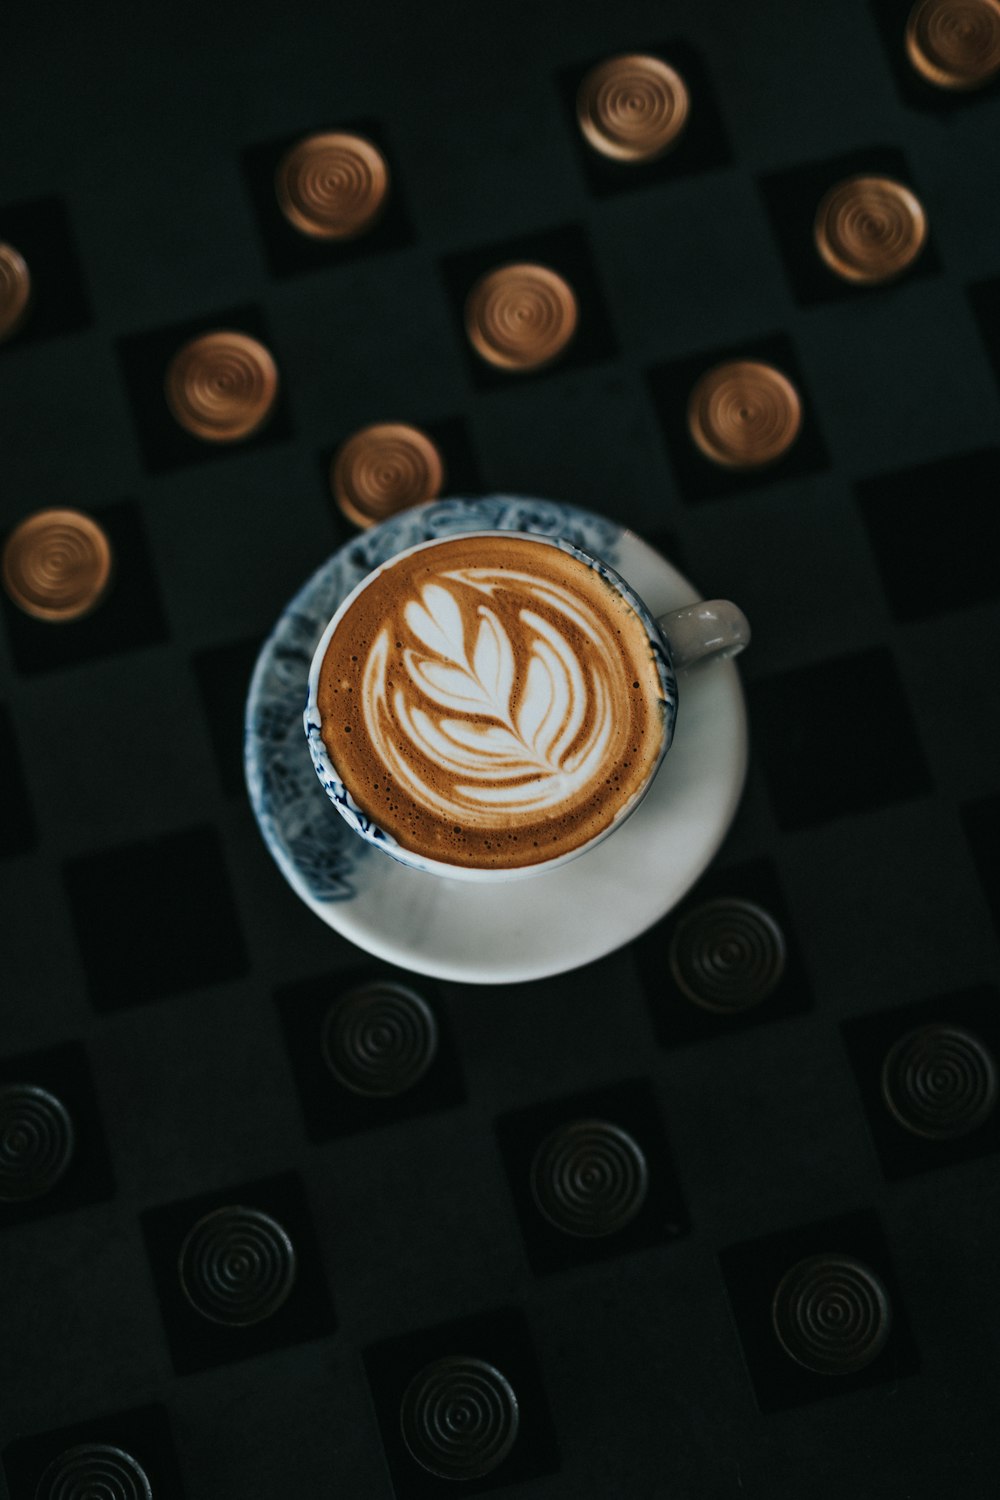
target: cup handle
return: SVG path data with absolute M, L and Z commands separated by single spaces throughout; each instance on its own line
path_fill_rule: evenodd
M 675 671 L 682 671 L 703 660 L 714 658 L 723 659 L 736 655 L 746 647 L 750 640 L 750 626 L 742 611 L 730 601 L 715 599 L 684 607 L 659 617 L 657 623 L 666 639 Z

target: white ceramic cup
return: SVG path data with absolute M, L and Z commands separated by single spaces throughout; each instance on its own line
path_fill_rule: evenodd
M 547 872 L 586 852 L 618 829 L 643 798 L 672 742 L 678 705 L 678 677 L 696 664 L 732 657 L 750 642 L 749 624 L 737 606 L 726 600 L 702 601 L 657 618 L 614 569 L 564 539 L 514 531 L 463 533 L 464 543 L 479 537 L 517 539 L 545 547 L 556 547 L 590 567 L 622 595 L 643 624 L 660 679 L 663 706 L 661 744 L 643 784 L 623 802 L 608 825 L 572 849 L 546 860 L 520 866 L 480 867 L 452 864 L 409 850 L 375 822 L 352 798 L 322 737 L 317 695 L 322 666 L 333 634 L 356 600 L 380 575 L 414 553 L 453 544 L 453 537 L 424 541 L 397 554 L 369 573 L 344 599 L 321 635 L 310 666 L 304 724 L 309 750 L 320 781 L 337 810 L 359 837 L 408 867 L 463 881 L 498 882 Z

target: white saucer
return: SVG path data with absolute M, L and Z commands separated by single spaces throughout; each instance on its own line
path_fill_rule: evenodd
M 251 804 L 272 857 L 294 891 L 328 925 L 376 957 L 417 973 L 472 983 L 505 983 L 537 979 L 588 964 L 636 937 L 680 901 L 713 857 L 736 812 L 746 770 L 746 714 L 737 669 L 731 661 L 714 662 L 681 677 L 675 741 L 646 798 L 613 837 L 557 871 L 494 886 L 464 883 L 408 869 L 362 841 L 337 813 L 321 787 L 310 760 L 302 725 L 308 669 L 316 644 L 343 596 L 378 563 L 418 541 L 472 530 L 507 529 L 561 535 L 612 565 L 658 615 L 703 597 L 652 547 L 614 522 L 568 505 L 504 496 L 472 501 L 438 501 L 404 512 L 341 548 L 312 576 L 284 611 L 257 660 L 246 705 L 244 761 Z

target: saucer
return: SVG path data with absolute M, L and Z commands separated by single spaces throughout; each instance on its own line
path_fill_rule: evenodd
M 514 530 L 561 536 L 610 564 L 658 615 L 704 598 L 671 564 L 639 537 L 605 518 L 566 504 L 497 495 L 484 499 L 435 501 L 401 513 L 342 547 L 320 567 L 287 606 L 260 652 L 251 681 L 245 715 L 244 762 L 250 801 L 267 847 L 294 892 L 328 925 L 369 953 L 401 968 L 443 979 L 475 983 L 506 983 L 543 978 L 587 964 L 630 941 L 667 913 L 686 893 L 716 853 L 736 811 L 746 770 L 746 714 L 737 668 L 724 660 L 681 676 L 674 743 L 647 795 L 632 816 L 610 838 L 559 869 L 507 883 L 469 884 L 406 868 L 359 838 L 331 805 L 313 769 L 301 723 L 308 672 L 316 645 L 341 600 L 372 568 L 417 542 L 479 530 Z

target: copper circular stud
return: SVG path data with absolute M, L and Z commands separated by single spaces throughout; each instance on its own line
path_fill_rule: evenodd
M 911 66 L 929 84 L 940 89 L 958 92 L 975 90 L 988 84 L 1000 74 L 1000 3 L 996 0 L 918 0 L 910 12 L 904 31 L 905 52 Z
M 500 1369 L 476 1357 L 454 1355 L 441 1358 L 424 1367 L 412 1378 L 402 1398 L 399 1424 L 405 1446 L 416 1463 L 434 1476 L 451 1481 L 479 1479 L 496 1470 L 514 1446 L 519 1426 L 519 1404 L 514 1390 Z
M 340 508 L 351 522 L 361 527 L 370 527 L 409 507 L 437 497 L 444 486 L 445 470 L 442 455 L 429 436 L 416 427 L 401 423 L 379 423 L 364 427 L 345 440 L 334 456 L 330 474 L 331 489 Z
M 535 1153 L 530 1170 L 530 1189 L 538 1210 L 553 1227 L 576 1237 L 601 1238 L 625 1228 L 640 1212 L 648 1191 L 648 1170 L 644 1153 L 632 1136 L 615 1124 L 600 1120 L 579 1120 L 558 1128 L 543 1140 Z
M 257 340 L 239 331 L 224 330 L 202 334 L 182 346 L 172 358 L 165 374 L 165 394 L 168 405 L 178 424 L 193 436 L 207 442 L 226 443 L 243 439 L 260 430 L 272 412 L 278 394 L 278 371 L 269 350 Z
M 371 228 L 383 213 L 388 197 L 390 177 L 388 165 L 381 151 L 368 138 L 343 131 L 312 134 L 296 144 L 282 159 L 275 173 L 275 189 L 279 205 L 287 221 L 299 232 L 314 239 L 345 240 L 359 236 Z
M 716 464 L 733 469 L 754 469 L 774 462 L 786 453 L 798 436 L 802 422 L 801 400 L 795 386 L 780 370 L 768 364 L 748 359 L 722 363 L 703 374 L 693 388 L 688 401 L 687 416 L 691 437 L 704 456 Z
M 607 59 L 587 72 L 579 86 L 577 96 L 577 120 L 583 136 L 595 151 L 615 161 L 630 163 L 651 162 L 669 151 L 677 142 L 687 122 L 690 106 L 689 93 L 682 77 L 658 56 L 630 54 Z
M 248 1327 L 271 1317 L 286 1301 L 295 1286 L 297 1259 L 292 1242 L 282 1226 L 268 1214 L 254 1208 L 236 1205 L 223 1207 L 206 1214 L 189 1230 L 180 1250 L 178 1268 L 182 1291 L 193 1308 L 209 1321 L 234 1327 Z
M 955 1025 L 931 1024 L 907 1032 L 894 1043 L 884 1059 L 881 1078 L 882 1094 L 887 1108 L 898 1123 L 910 1133 L 930 1140 L 947 1141 L 961 1138 L 982 1126 L 995 1110 L 1000 1090 L 996 1063 L 991 1053 L 975 1034 Z
M 837 1254 L 824 1254 L 807 1257 L 787 1270 L 773 1295 L 772 1322 L 778 1341 L 792 1360 L 819 1375 L 851 1375 L 871 1363 L 884 1347 L 891 1329 L 891 1305 L 885 1288 L 876 1273 L 853 1257 Z
M 57 622 L 77 620 L 95 608 L 105 592 L 111 577 L 112 553 L 107 534 L 93 518 L 72 508 L 53 508 L 35 512 L 17 525 L 7 538 L 2 555 L 2 581 L 7 594 L 18 607 L 38 619 Z
M 31 295 L 31 275 L 26 261 L 17 249 L 9 243 L 0 242 L 0 344 L 11 337 L 19 330 L 27 312 Z
M 841 279 L 859 285 L 880 285 L 901 275 L 914 263 L 926 244 L 928 226 L 925 211 L 917 196 L 904 184 L 886 177 L 858 175 L 833 185 L 820 201 L 814 224 L 814 239 L 817 251 L 828 268 Z
M 725 1016 L 746 1010 L 762 1002 L 779 984 L 785 969 L 786 951 L 782 930 L 768 913 L 750 901 L 733 898 L 718 898 L 692 909 L 678 922 L 671 941 L 669 959 L 672 975 L 681 992 L 696 1005 Z
M 565 349 L 575 332 L 579 314 L 575 292 L 563 277 L 546 266 L 533 263 L 516 263 L 499 267 L 480 278 L 469 292 L 465 306 L 465 327 L 472 346 L 482 359 L 500 369 L 516 372 L 539 369 L 555 360 Z

